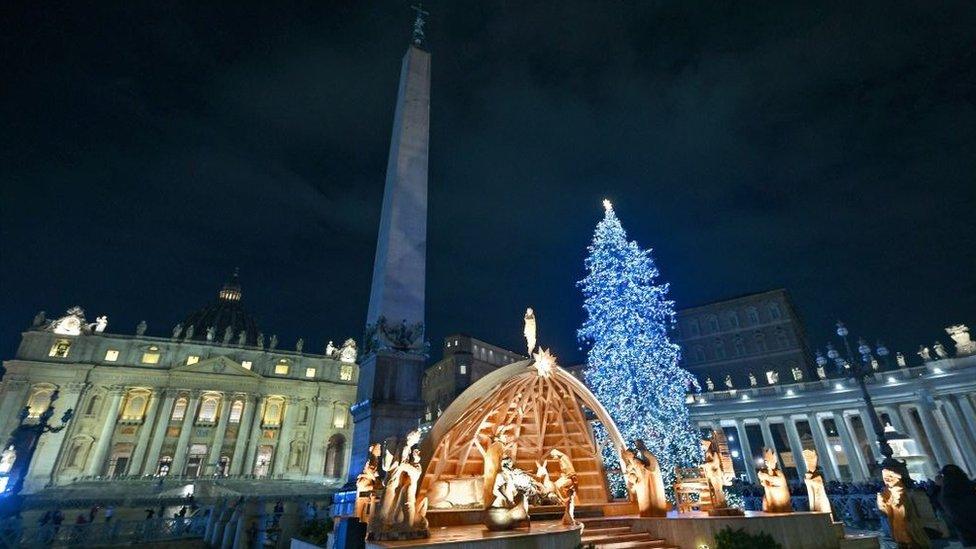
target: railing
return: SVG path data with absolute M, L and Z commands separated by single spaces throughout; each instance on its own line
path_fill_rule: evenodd
M 59 526 L 53 524 L 23 527 L 12 522 L 0 525 L 0 548 L 31 547 L 116 545 L 198 538 L 203 537 L 208 517 L 200 516 L 189 518 L 159 518 L 140 521 L 115 521 L 80 524 L 71 524 L 63 523 Z
M 835 520 L 842 521 L 848 526 L 865 529 L 876 529 L 880 526 L 881 516 L 877 506 L 877 494 L 847 494 L 845 495 L 828 495 Z M 743 497 L 743 503 L 746 510 L 762 511 L 762 497 L 754 496 Z M 791 496 L 793 511 L 809 511 L 808 496 Z

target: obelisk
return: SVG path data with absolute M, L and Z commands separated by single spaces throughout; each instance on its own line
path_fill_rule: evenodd
M 427 356 L 424 336 L 428 158 L 429 140 L 430 54 L 425 48 L 423 26 L 425 12 L 416 7 L 418 12 L 414 25 L 413 40 L 403 57 L 393 127 L 367 319 L 365 354 L 361 362 L 357 401 L 353 407 L 354 429 L 349 475 L 351 481 L 360 473 L 371 443 L 394 441 L 416 427 L 423 412 L 420 383 Z

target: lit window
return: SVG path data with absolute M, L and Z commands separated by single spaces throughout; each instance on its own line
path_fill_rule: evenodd
M 184 397 L 180 397 L 175 403 L 171 417 L 171 421 L 172 420 L 176 421 L 184 419 L 188 405 L 188 400 Z
M 234 402 L 231 408 L 229 418 L 229 423 L 239 423 L 241 419 L 243 410 L 244 404 L 243 402 L 238 400 Z
M 187 357 L 186 365 L 190 365 L 195 364 L 199 362 L 200 358 L 200 357 L 195 355 L 191 355 Z
M 339 429 L 345 428 L 347 421 L 347 408 L 345 404 L 341 403 L 335 403 L 334 410 L 333 427 Z
M 219 397 L 212 395 L 204 397 L 200 405 L 197 420 L 198 422 L 207 423 L 211 423 L 216 421 L 219 402 Z
M 459 369 L 460 374 L 462 374 L 462 375 L 467 373 L 467 368 L 466 364 L 460 364 Z
M 147 364 L 157 364 L 160 359 L 160 353 L 158 347 L 154 346 L 150 346 L 142 355 L 142 363 Z
M 63 358 L 67 358 L 71 344 L 71 341 L 67 339 L 57 339 L 50 349 L 49 354 L 50 357 Z
M 130 393 L 122 415 L 122 419 L 137 421 L 143 419 L 148 398 L 146 393 L 142 392 L 137 393 Z
M 289 370 L 289 365 L 287 359 L 282 359 L 275 365 L 274 372 L 275 374 L 284 375 L 288 374 Z
M 283 401 L 282 397 L 273 397 L 268 399 L 264 412 L 263 425 L 268 426 L 275 426 L 279 425 L 282 411 Z
M 252 361 L 246 360 L 241 362 L 242 367 L 248 370 L 251 370 L 253 365 Z
M 316 374 L 316 369 L 313 367 L 307 367 L 305 373 L 305 377 L 310 378 L 314 378 Z
M 104 360 L 110 362 L 114 362 L 118 360 L 119 355 L 119 351 L 110 349 L 111 350 L 107 350 L 105 355 Z
M 348 364 L 344 364 L 340 366 L 340 380 L 345 381 L 349 381 L 352 379 L 353 369 L 352 365 Z
M 46 410 L 50 403 L 50 398 L 53 392 L 52 389 L 40 389 L 35 391 L 28 401 L 27 405 L 29 409 L 28 416 L 30 418 L 38 418 L 44 410 Z

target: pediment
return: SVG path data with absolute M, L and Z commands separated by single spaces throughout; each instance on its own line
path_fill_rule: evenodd
M 172 372 L 189 373 L 212 374 L 251 377 L 256 378 L 260 378 L 261 376 L 245 368 L 237 362 L 225 356 L 220 356 L 206 359 L 193 364 L 179 366 L 173 369 Z

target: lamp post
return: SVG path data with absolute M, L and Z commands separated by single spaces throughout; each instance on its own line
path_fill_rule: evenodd
M 6 484 L 3 491 L 0 495 L 0 517 L 14 516 L 19 513 L 22 499 L 20 495 L 28 470 L 41 436 L 47 433 L 55 433 L 64 429 L 72 418 L 74 413 L 73 409 L 67 409 L 61 419 L 61 425 L 55 427 L 49 424 L 55 409 L 54 404 L 59 397 L 59 390 L 55 390 L 51 395 L 47 409 L 39 415 L 37 423 L 25 423 L 29 416 L 30 408 L 24 406 L 19 415 L 19 423 L 10 436 L 5 448 L 13 453 L 13 463 L 6 477 Z
M 855 359 L 849 342 L 847 338 L 849 332 L 842 322 L 838 321 L 836 333 L 843 340 L 847 355 L 848 375 L 854 379 L 860 388 L 879 447 L 880 452 L 884 457 L 881 464 L 882 469 L 892 465 L 901 464 L 892 457 L 893 451 L 887 440 L 884 430 L 865 383 L 865 377 L 871 373 L 872 348 L 862 339 L 858 340 L 858 352 L 861 356 L 861 360 Z M 834 359 L 839 363 L 844 360 L 839 358 L 839 354 L 831 345 L 827 346 L 834 354 Z M 887 357 L 888 351 L 886 347 L 879 345 L 878 353 L 883 357 Z

